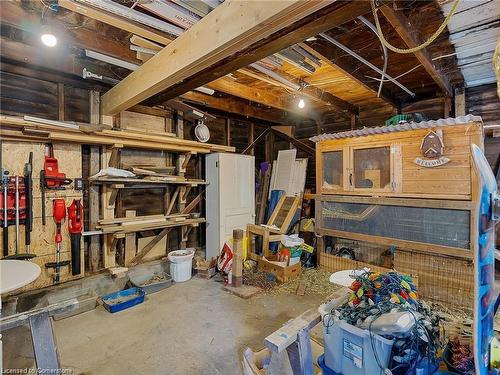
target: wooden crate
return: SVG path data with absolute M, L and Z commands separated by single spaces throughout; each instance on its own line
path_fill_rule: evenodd
M 260 257 L 258 261 L 258 265 L 259 269 L 265 272 L 275 275 L 277 279 L 281 282 L 287 282 L 299 276 L 302 270 L 300 262 L 290 266 L 283 267 L 274 263 L 268 261 L 276 261 L 278 260 L 276 255 L 271 255 L 266 258 Z

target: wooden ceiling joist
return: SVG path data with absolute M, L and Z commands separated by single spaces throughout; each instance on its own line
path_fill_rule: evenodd
M 310 84 L 307 79 L 301 79 L 306 85 L 302 90 L 298 89 L 296 91 L 298 96 L 303 95 L 318 102 L 333 106 L 337 110 L 345 111 L 352 114 L 358 114 L 359 112 L 357 107 L 328 92 L 321 89 Z M 244 68 L 237 71 L 258 80 L 289 90 L 294 89 L 285 83 L 280 82 L 272 78 L 262 74 L 256 73 L 249 69 Z M 271 107 L 274 104 L 270 103 Z
M 149 27 L 113 14 L 102 10 L 97 9 L 79 2 L 72 0 L 59 0 L 58 3 L 61 7 L 112 26 L 151 40 L 158 43 L 165 45 L 169 44 L 173 38 L 167 34 Z
M 173 97 L 179 96 L 192 89 L 206 84 L 207 83 L 267 57 L 271 58 L 273 54 L 284 49 L 292 45 L 300 42 L 325 30 L 338 26 L 370 11 L 370 7 L 369 2 L 363 1 L 354 1 L 352 2 L 337 2 L 324 8 L 308 17 L 304 18 L 278 33 L 274 34 L 269 38 L 263 39 L 240 53 L 228 59 L 223 60 L 216 65 L 198 74 L 166 91 L 156 95 L 148 101 L 148 105 L 153 105 L 160 104 Z
M 401 11 L 398 11 L 388 6 L 384 5 L 380 9 L 383 14 L 396 31 L 401 38 L 410 49 L 420 45 L 420 41 L 415 38 L 415 31 L 410 29 L 410 22 Z M 453 96 L 453 92 L 452 87 L 447 76 L 438 70 L 434 64 L 430 55 L 425 48 L 413 53 L 428 73 L 440 88 L 446 96 L 451 97 Z
M 323 55 L 319 50 L 305 43 L 301 43 L 300 46 L 310 53 L 314 55 L 318 58 L 324 63 L 327 64 L 336 70 L 340 72 L 349 79 L 371 92 L 375 95 L 377 95 L 377 90 L 369 86 L 352 73 L 356 69 L 352 66 L 348 66 L 344 61 L 341 65 L 339 61 L 335 61 L 330 60 L 327 56 Z M 399 106 L 399 102 L 392 97 L 386 94 L 383 88 L 380 98 L 397 109 Z
M 222 4 L 184 33 L 106 94 L 103 98 L 103 113 L 108 114 L 115 114 L 150 97 L 168 89 L 166 95 L 157 99 L 165 101 L 227 74 L 311 36 L 347 21 L 370 10 L 369 4 L 365 2 L 334 3 L 336 11 L 330 8 L 331 1 L 313 2 L 306 2 L 298 0 L 283 2 L 226 2 Z M 326 7 L 325 14 L 314 13 Z
M 275 95 L 272 91 L 244 85 L 228 78 L 221 78 L 206 85 L 209 88 L 257 103 L 295 113 L 296 114 L 304 118 L 315 118 L 314 110 L 304 111 L 300 109 L 289 100 L 282 95 Z
M 164 47 L 156 43 L 141 37 L 137 35 L 132 35 L 129 40 L 132 45 L 135 45 L 141 47 L 146 48 L 157 51 L 161 50 Z
M 230 113 L 244 116 L 244 117 L 256 119 L 272 123 L 291 125 L 295 125 L 298 123 L 297 118 L 294 118 L 284 111 L 276 109 L 267 110 L 250 105 L 239 99 L 235 98 L 220 98 L 193 91 L 182 94 L 181 99 L 195 105 L 206 107 L 228 113 Z
M 320 101 L 327 104 L 332 106 L 336 109 L 344 111 L 349 113 L 355 115 L 359 114 L 359 109 L 354 105 L 330 93 L 315 86 L 309 84 L 304 87 L 301 93 L 306 96 L 315 100 Z M 307 83 L 307 79 L 303 80 Z
M 96 32 L 88 28 L 84 28 L 78 32 L 74 32 L 68 33 L 66 23 L 55 17 L 48 18 L 49 25 L 57 34 L 61 36 L 59 41 L 60 45 L 65 43 L 65 47 L 69 49 L 75 46 L 82 49 L 87 49 L 99 51 L 106 51 L 106 53 L 115 57 L 132 62 L 136 62 L 134 52 L 127 49 L 118 41 L 108 38 L 104 38 Z M 1 20 L 2 24 L 6 24 L 35 35 L 37 42 L 39 37 L 39 31 L 41 27 L 41 16 L 35 12 L 31 12 L 24 8 L 19 3 L 3 1 L 0 4 Z M 66 52 L 61 50 L 59 45 L 56 54 Z

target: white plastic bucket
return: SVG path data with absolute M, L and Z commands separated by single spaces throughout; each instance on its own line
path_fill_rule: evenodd
M 168 258 L 170 262 L 170 272 L 174 282 L 183 282 L 187 281 L 191 278 L 192 274 L 192 260 L 195 254 L 195 249 L 187 249 L 181 250 L 173 251 L 168 254 Z

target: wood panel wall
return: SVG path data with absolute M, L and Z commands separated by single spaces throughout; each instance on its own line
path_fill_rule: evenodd
M 0 71 L 0 84 L 2 88 L 0 91 L 0 110 L 2 114 L 17 115 L 30 115 L 49 119 L 71 121 L 89 122 L 89 113 L 90 109 L 89 98 L 89 91 L 85 89 L 61 84 L 57 82 L 40 79 L 12 73 Z
M 485 125 L 496 125 L 500 124 L 500 100 L 498 96 L 496 84 L 491 84 L 465 89 L 466 105 L 466 113 L 468 113 L 481 116 Z

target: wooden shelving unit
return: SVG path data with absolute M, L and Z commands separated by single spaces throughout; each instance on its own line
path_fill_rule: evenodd
M 129 266 L 137 263 L 174 228 L 180 228 L 180 235 L 179 248 L 185 248 L 190 231 L 206 221 L 203 217 L 189 218 L 188 214 L 195 209 L 202 199 L 200 193 L 192 202 L 187 202 L 188 196 L 192 189 L 206 184 L 204 180 L 184 178 L 189 161 L 199 154 L 193 151 L 186 152 L 185 143 L 190 142 L 183 139 L 183 124 L 182 113 L 176 112 L 166 131 L 174 131 L 179 141 L 179 147 L 169 149 L 166 158 L 167 168 L 173 167 L 175 174 L 161 177 L 127 178 L 99 177 L 90 181 L 92 184 L 101 186 L 102 221 L 109 221 L 126 216 L 130 217 L 128 225 L 117 227 L 113 230 L 103 230 L 104 242 L 104 268 L 112 268 L 116 266 L 116 248 L 120 239 L 126 241 L 123 247 L 125 254 L 119 258 L 123 261 L 121 266 Z M 146 219 L 140 216 L 135 217 L 135 211 L 123 210 L 121 202 L 121 192 L 126 189 L 147 189 L 150 188 L 164 188 L 164 214 L 167 219 L 161 222 L 155 222 L 148 224 L 140 223 Z M 112 167 L 121 168 L 121 154 L 125 147 L 120 143 L 103 149 L 101 156 L 102 168 Z M 136 252 L 136 232 L 163 229 L 151 239 L 149 243 L 138 252 Z M 113 125 L 113 119 L 108 116 L 101 116 L 101 123 Z M 172 220 L 167 217 L 176 216 L 174 212 L 179 216 Z M 170 139 L 169 144 L 177 143 Z M 109 132 L 117 132 L 113 130 Z

